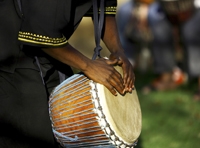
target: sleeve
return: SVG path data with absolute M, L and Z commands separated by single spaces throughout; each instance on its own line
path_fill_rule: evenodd
M 105 0 L 105 8 L 104 13 L 107 15 L 116 15 L 117 7 L 117 0 Z M 93 14 L 93 9 L 91 6 L 91 9 L 87 12 L 85 16 L 92 16 Z M 99 11 L 100 13 L 100 10 Z
M 58 1 L 52 0 L 22 0 L 22 4 L 23 20 L 21 28 L 18 35 L 18 40 L 24 44 L 32 45 L 35 46 L 44 47 L 61 46 L 67 43 L 67 39 L 63 35 L 61 30 L 67 22 L 65 20 L 67 19 L 60 18 L 65 16 L 61 15 L 63 7 L 61 6 L 62 4 L 63 3 L 59 4 Z

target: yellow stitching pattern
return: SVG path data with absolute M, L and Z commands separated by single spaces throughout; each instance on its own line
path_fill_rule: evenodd
M 61 38 L 50 38 L 46 36 L 39 35 L 27 32 L 22 32 L 20 31 L 18 36 L 18 40 L 27 42 L 32 43 L 40 44 L 42 45 L 46 45 L 57 46 L 65 44 L 68 42 L 64 36 Z
M 105 7 L 104 13 L 107 14 L 111 14 L 115 15 L 117 10 L 117 7 L 111 6 L 113 7 Z M 86 13 L 86 17 L 88 15 L 92 15 L 93 13 L 93 9 L 91 9 Z M 100 14 L 100 9 L 99 12 Z
M 117 13 L 115 12 L 105 12 L 105 14 L 111 14 L 115 15 Z
M 103 14 L 110 14 L 115 15 L 117 13 L 115 12 L 106 12 Z M 86 13 L 84 16 L 90 16 L 94 14 L 91 12 Z M 99 11 L 99 13 L 100 13 L 100 12 Z
M 116 13 L 117 7 L 111 6 L 113 7 L 105 7 L 105 12 L 111 12 L 109 13 L 114 12 Z

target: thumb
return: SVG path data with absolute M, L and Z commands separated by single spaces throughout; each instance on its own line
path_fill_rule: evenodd
M 123 63 L 121 59 L 118 55 L 114 54 L 111 54 L 109 58 L 111 60 L 117 60 L 117 64 L 116 62 L 117 65 L 122 65 L 122 63 Z
M 108 65 L 117 65 L 118 63 L 118 59 L 107 59 L 106 62 Z

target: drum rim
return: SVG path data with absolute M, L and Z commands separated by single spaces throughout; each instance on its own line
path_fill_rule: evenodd
M 105 114 L 103 110 L 102 111 L 102 106 L 100 102 L 100 99 L 103 99 L 96 96 L 100 96 L 98 95 L 98 91 L 95 91 L 96 93 L 93 98 L 93 99 L 98 101 L 98 105 L 97 103 L 95 107 L 96 112 L 100 111 L 102 115 L 104 115 L 103 118 L 101 115 L 97 114 L 100 119 L 99 120 L 99 121 L 104 120 L 102 121 L 106 123 L 106 126 L 102 126 L 100 122 L 99 124 L 102 128 L 105 133 L 108 137 L 110 141 L 111 141 L 113 145 L 122 147 L 120 146 L 124 147 L 123 146 L 127 147 L 131 147 L 131 148 L 137 145 L 138 140 L 139 136 L 136 139 L 133 144 L 128 143 L 123 140 L 122 139 L 122 138 L 118 136 L 116 132 L 115 133 L 111 127 L 113 126 L 109 123 L 109 122 L 104 116 L 105 116 L 104 114 Z M 90 84 L 94 89 L 95 90 L 100 90 L 97 88 L 101 88 L 104 89 L 104 86 L 100 84 L 96 83 L 92 81 Z M 110 134 L 106 131 L 111 131 L 111 134 Z

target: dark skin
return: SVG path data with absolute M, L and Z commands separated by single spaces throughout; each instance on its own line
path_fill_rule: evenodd
M 109 16 L 107 16 L 105 20 L 105 29 L 104 33 L 103 40 L 105 44 L 108 48 L 112 54 L 111 53 L 110 59 L 114 59 L 115 58 L 119 59 L 118 64 L 119 65 L 121 64 L 123 71 L 123 79 L 125 86 L 126 92 L 131 92 L 134 87 L 135 76 L 133 72 L 133 68 L 132 66 L 126 57 L 124 53 L 124 51 L 120 42 L 120 40 L 118 34 L 116 22 L 115 17 Z
M 105 24 L 102 39 L 108 48 L 111 53 L 109 59 L 99 58 L 95 60 L 92 60 L 88 58 L 73 47 L 68 43 L 64 47 L 46 48 L 41 49 L 48 54 L 56 59 L 81 71 L 88 77 L 92 80 L 105 86 L 113 95 L 117 95 L 117 92 L 121 94 L 122 95 L 126 93 L 127 92 L 131 92 L 134 87 L 134 83 L 135 77 L 133 72 L 133 68 L 129 61 L 128 60 L 125 55 L 122 47 L 119 40 L 116 23 L 115 21 L 115 17 L 111 16 L 106 16 L 105 19 Z M 113 65 L 119 65 L 122 67 L 123 71 L 123 77 L 114 69 Z

